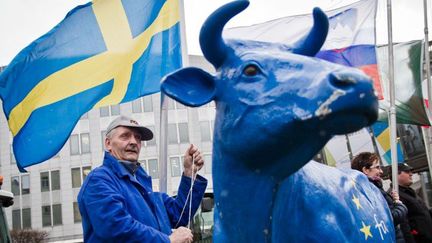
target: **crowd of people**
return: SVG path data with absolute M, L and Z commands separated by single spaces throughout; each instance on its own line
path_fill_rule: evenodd
M 371 183 L 377 187 L 383 196 L 383 200 L 387 202 L 392 215 L 395 228 L 397 242 L 401 243 L 405 242 L 410 243 L 432 243 L 432 211 L 428 209 L 425 203 L 416 193 L 414 189 L 410 187 L 413 183 L 413 174 L 412 169 L 408 164 L 398 164 L 398 173 L 397 177 L 399 188 L 399 192 L 390 188 L 387 192 L 383 188 L 382 178 L 383 173 L 378 155 L 374 153 L 366 152 L 362 152 L 355 156 L 351 163 L 351 168 L 359 171 L 365 174 Z

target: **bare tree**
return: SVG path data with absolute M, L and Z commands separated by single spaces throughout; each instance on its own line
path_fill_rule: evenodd
M 32 229 L 24 229 L 20 230 L 11 230 L 11 233 L 12 243 L 42 243 L 48 237 L 48 233 L 45 231 L 36 230 Z

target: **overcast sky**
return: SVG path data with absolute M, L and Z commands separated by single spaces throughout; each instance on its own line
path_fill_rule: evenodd
M 88 2 L 88 0 L 0 0 L 0 66 L 7 65 L 17 53 L 31 42 L 48 31 L 64 18 L 67 12 L 76 6 Z M 241 13 L 228 23 L 228 27 L 248 25 L 262 22 L 280 17 L 301 14 L 310 13 L 314 6 L 318 6 L 325 10 L 336 8 L 354 2 L 354 0 L 304 0 L 298 1 L 276 0 L 250 0 L 251 4 L 248 9 Z M 423 0 L 392 0 L 393 22 L 393 39 L 400 42 L 423 38 L 424 25 L 423 12 Z M 207 16 L 218 7 L 230 1 L 226 0 L 184 0 L 188 52 L 192 54 L 201 54 L 198 44 L 198 35 L 200 27 Z M 386 0 L 378 0 L 377 29 L 377 44 L 387 43 L 386 22 Z M 431 0 L 428 0 L 428 9 L 430 13 Z M 431 21 L 429 17 L 429 27 Z

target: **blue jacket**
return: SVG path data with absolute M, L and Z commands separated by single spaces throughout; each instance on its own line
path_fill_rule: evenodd
M 169 236 L 173 227 L 177 226 L 185 226 L 188 222 L 188 205 L 186 208 L 178 224 L 179 218 L 186 201 L 186 197 L 190 188 L 190 178 L 183 176 L 180 183 L 177 198 L 172 198 L 164 193 L 153 192 L 151 179 L 142 168 L 138 169 L 135 177 L 109 153 L 105 153 L 103 165 L 93 170 L 87 177 L 78 195 L 78 203 L 81 214 L 85 242 L 169 242 Z M 194 185 L 192 207 L 192 216 L 196 211 L 203 197 L 207 184 L 207 180 L 198 175 Z

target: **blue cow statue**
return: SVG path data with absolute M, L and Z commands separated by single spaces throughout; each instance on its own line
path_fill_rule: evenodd
M 225 23 L 248 6 L 248 1 L 240 0 L 226 4 L 214 12 L 205 22 L 200 32 L 200 45 L 205 57 L 216 68 L 217 74 L 213 76 L 198 68 L 190 67 L 181 69 L 165 77 L 160 88 L 169 96 L 185 105 L 196 107 L 212 101 L 216 102 L 216 113 L 213 150 L 213 171 L 215 211 L 214 242 L 395 242 L 395 234 L 390 211 L 380 192 L 362 173 L 351 170 L 342 171 L 310 160 L 334 135 L 350 133 L 372 124 L 377 118 L 377 99 L 370 79 L 359 70 L 330 63 L 314 57 L 324 43 L 328 30 L 328 18 L 318 7 L 313 10 L 314 25 L 308 35 L 292 46 L 252 41 L 223 40 L 222 33 Z

